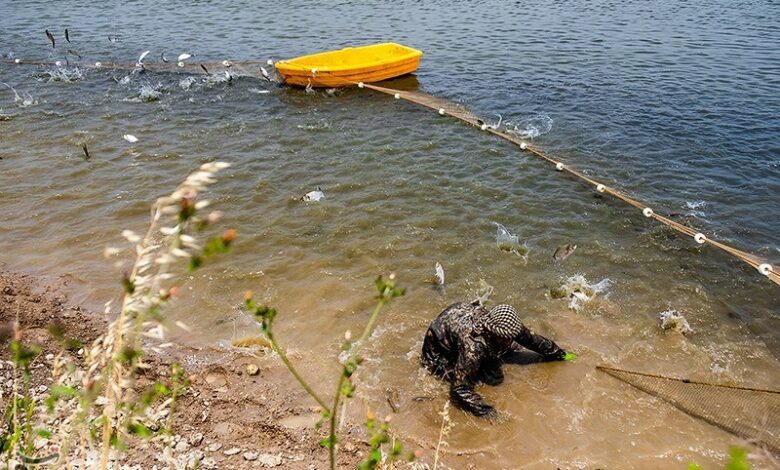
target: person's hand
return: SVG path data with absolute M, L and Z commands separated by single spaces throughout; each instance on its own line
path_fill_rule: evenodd
M 556 352 L 552 354 L 544 356 L 544 360 L 547 361 L 562 361 L 566 359 L 567 353 L 562 349 L 561 349 Z
M 479 410 L 479 416 L 488 420 L 494 422 L 498 419 L 499 415 L 496 409 L 492 406 L 486 405 Z

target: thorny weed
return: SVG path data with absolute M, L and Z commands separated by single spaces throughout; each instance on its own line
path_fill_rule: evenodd
M 149 367 L 142 358 L 145 341 L 152 341 L 151 349 L 157 351 L 171 344 L 163 343 L 168 327 L 163 310 L 178 294 L 177 273 L 192 272 L 213 256 L 229 251 L 236 234 L 234 230 L 226 230 L 219 235 L 207 237 L 205 232 L 220 219 L 220 212 L 211 212 L 204 216 L 199 215 L 211 203 L 198 197 L 215 181 L 214 175 L 230 165 L 221 161 L 203 164 L 199 170 L 191 174 L 169 195 L 158 199 L 152 206 L 150 224 L 143 238 L 128 230 L 122 232 L 123 237 L 135 247 L 135 260 L 122 276 L 123 298 L 118 317 L 108 325 L 106 332 L 84 350 L 84 364 L 81 368 L 61 353 L 55 357 L 52 372 L 53 383 L 46 398 L 35 398 L 30 391 L 30 366 L 41 352 L 39 347 L 23 344 L 17 320 L 11 343 L 11 360 L 13 364 L 13 389 L 0 426 L 0 451 L 6 455 L 9 469 L 19 464 L 15 459 L 16 453 L 29 455 L 34 450 L 33 441 L 36 437 L 50 440 L 56 437 L 60 445 L 59 453 L 67 468 L 107 468 L 111 449 L 124 450 L 129 436 L 151 437 L 168 433 L 172 424 L 173 410 L 177 397 L 186 391 L 189 383 L 183 368 L 175 363 L 166 380 L 153 383 L 148 389 L 138 390 L 134 383 L 138 370 Z M 64 336 L 61 325 L 52 324 L 49 329 L 51 336 L 69 351 L 81 347 L 79 343 Z M 40 405 L 53 417 L 47 421 L 54 424 L 52 429 L 33 428 L 33 424 L 43 421 L 44 417 L 35 415 Z M 108 247 L 103 254 L 108 258 L 115 258 L 121 250 Z M 188 330 L 187 324 L 176 322 L 177 327 Z M 110 301 L 105 310 L 110 313 Z M 165 425 L 158 424 L 167 417 Z

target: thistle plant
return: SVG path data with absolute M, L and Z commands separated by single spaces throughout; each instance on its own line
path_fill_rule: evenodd
M 395 275 L 391 273 L 386 280 L 381 275 L 374 281 L 378 292 L 376 305 L 360 337 L 354 343 L 348 331 L 341 348 L 348 355 L 343 362 L 330 405 L 310 386 L 294 366 L 276 340 L 273 327 L 278 311 L 273 308 L 258 304 L 250 291 L 245 294 L 245 307 L 259 322 L 263 333 L 268 339 L 271 347 L 301 386 L 322 408 L 322 419 L 318 426 L 324 422 L 328 423 L 328 436 L 319 443 L 329 451 L 330 469 L 335 469 L 339 441 L 336 431 L 337 412 L 342 401 L 354 396 L 355 390 L 353 376 L 362 362 L 359 352 L 371 333 L 382 308 L 395 298 L 404 295 L 405 289 L 395 286 Z M 370 412 L 366 425 L 370 435 L 370 450 L 368 459 L 360 464 L 360 469 L 374 469 L 381 461 L 381 446 L 389 441 L 389 419 L 379 424 Z M 393 442 L 388 458 L 391 462 L 403 452 L 400 443 Z M 417 454 L 410 454 L 410 461 Z

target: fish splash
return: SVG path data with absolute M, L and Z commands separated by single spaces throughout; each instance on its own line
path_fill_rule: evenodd
M 85 72 L 77 67 L 70 68 L 64 67 L 57 67 L 37 72 L 34 76 L 38 81 L 47 82 L 60 82 L 69 83 L 77 81 L 85 77 Z
M 496 243 L 499 249 L 512 253 L 513 253 L 522 258 L 527 262 L 527 257 L 529 249 L 525 241 L 521 246 L 518 235 L 511 233 L 506 227 L 499 223 L 493 222 L 497 229 L 496 236 Z
M 156 85 L 146 84 L 140 88 L 137 96 L 131 98 L 127 98 L 123 101 L 134 102 L 151 102 L 159 100 L 162 95 L 164 88 L 162 84 L 158 82 Z
M 690 326 L 686 318 L 676 310 L 671 309 L 660 313 L 659 314 L 660 327 L 664 330 L 671 330 L 676 331 L 684 335 L 690 334 L 694 332 Z
M 539 114 L 521 120 L 517 122 L 508 122 L 505 124 L 507 133 L 521 137 L 531 139 L 547 133 L 551 131 L 553 124 L 553 120 L 548 114 Z
M 559 287 L 550 290 L 550 296 L 555 299 L 561 299 L 566 298 L 570 299 L 569 304 L 569 308 L 577 312 L 581 311 L 584 306 L 598 295 L 606 292 L 612 283 L 610 279 L 606 278 L 594 284 L 589 283 L 583 274 L 577 274 L 570 277 Z

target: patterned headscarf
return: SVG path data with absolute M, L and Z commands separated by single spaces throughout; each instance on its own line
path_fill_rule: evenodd
M 514 338 L 522 331 L 523 327 L 516 310 L 511 306 L 506 304 L 502 304 L 496 306 L 488 312 L 484 325 L 485 329 L 498 336 L 504 338 Z

